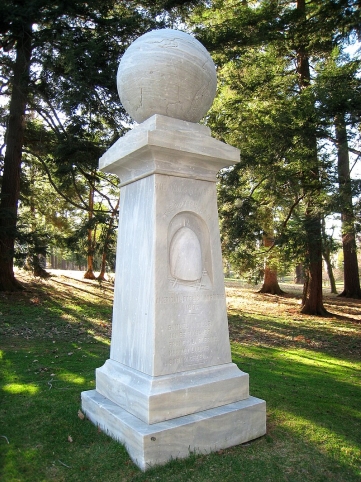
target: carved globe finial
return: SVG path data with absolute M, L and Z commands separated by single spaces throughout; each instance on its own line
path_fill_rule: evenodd
M 198 122 L 207 112 L 211 106 L 215 97 L 217 80 L 215 67 L 211 57 L 202 44 L 190 35 L 183 32 L 169 29 L 161 29 L 146 33 L 133 42 L 124 54 L 120 63 L 117 76 L 117 85 L 120 99 L 125 109 L 134 120 L 140 123 L 155 114 L 159 114 L 191 122 Z

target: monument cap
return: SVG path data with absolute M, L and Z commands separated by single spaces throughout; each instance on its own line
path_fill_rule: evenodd
M 118 69 L 117 80 L 117 86 L 120 99 L 125 109 L 134 120 L 141 123 L 153 115 L 158 114 L 190 122 L 196 123 L 207 113 L 213 102 L 216 92 L 217 79 L 215 66 L 210 55 L 202 44 L 192 36 L 184 32 L 170 29 L 160 29 L 146 33 L 133 42 L 123 55 Z

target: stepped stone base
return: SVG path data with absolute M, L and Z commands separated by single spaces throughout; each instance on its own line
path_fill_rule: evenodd
M 237 402 L 157 423 L 147 424 L 103 396 L 95 390 L 82 392 L 82 409 L 90 420 L 113 438 L 123 443 L 134 463 L 144 471 L 152 466 L 166 463 L 172 459 L 185 458 L 192 452 L 201 453 L 207 453 L 247 442 L 266 434 L 266 405 L 265 401 L 252 397 Z
M 162 376 L 152 377 L 110 359 L 101 368 L 96 369 L 96 388 L 97 392 L 148 424 L 152 424 L 235 402 L 249 397 L 249 374 L 240 371 L 236 365 L 232 363 Z

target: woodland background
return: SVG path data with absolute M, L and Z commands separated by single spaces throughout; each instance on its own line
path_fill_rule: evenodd
M 361 185 L 359 177 L 361 92 L 360 65 L 361 3 L 357 0 L 296 0 L 139 1 L 92 0 L 88 1 L 4 0 L 0 6 L 0 121 L 3 138 L 0 154 L 0 291 L 14 291 L 23 289 L 14 274 L 14 265 L 24 266 L 38 276 L 47 276 L 43 259 L 54 268 L 85 268 L 87 278 L 95 278 L 94 271 L 100 271 L 99 280 L 114 269 L 119 190 L 118 179 L 97 171 L 98 159 L 107 148 L 131 128 L 132 122 L 120 104 L 116 90 L 115 76 L 120 58 L 131 42 L 147 31 L 158 28 L 178 28 L 196 36 L 211 53 L 217 68 L 218 92 L 213 106 L 203 121 L 211 128 L 213 136 L 241 149 L 241 163 L 220 172 L 218 186 L 221 235 L 226 273 L 257 282 L 263 278 L 262 292 L 281 295 L 278 276 L 289 275 L 304 285 L 301 307 L 302 313 L 326 316 L 322 293 L 325 265 L 333 293 L 337 288 L 332 269 L 337 268 L 343 282 L 340 295 L 361 298 L 357 252 L 361 227 L 360 211 Z

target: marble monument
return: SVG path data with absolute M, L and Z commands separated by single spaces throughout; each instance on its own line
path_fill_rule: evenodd
M 122 182 L 110 358 L 96 372 L 96 390 L 82 392 L 82 407 L 88 418 L 112 437 L 124 443 L 133 461 L 143 470 L 176 458 L 186 458 L 190 452 L 205 453 L 240 444 L 264 435 L 266 430 L 266 403 L 249 395 L 249 377 L 231 361 L 216 196 L 216 174 L 221 169 L 239 161 L 239 151 L 211 137 L 209 128 L 197 123 L 208 111 L 216 93 L 216 71 L 210 55 L 200 43 L 188 34 L 178 31 L 165 29 L 150 32 L 137 39 L 128 49 L 120 62 L 117 81 L 121 102 L 138 125 L 115 143 L 99 160 L 100 170 L 118 175 Z

